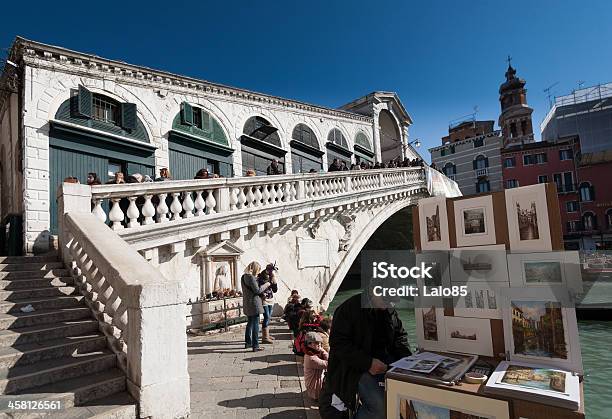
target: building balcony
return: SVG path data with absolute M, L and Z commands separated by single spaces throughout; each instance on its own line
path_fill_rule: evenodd
M 475 169 L 475 173 L 477 177 L 487 176 L 488 174 L 488 168 L 482 168 L 480 169 Z

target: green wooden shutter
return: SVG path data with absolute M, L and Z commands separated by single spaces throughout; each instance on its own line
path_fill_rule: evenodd
M 90 118 L 92 117 L 92 99 L 93 95 L 88 89 L 81 85 L 79 85 L 78 90 L 78 104 L 77 108 L 78 114 L 85 117 Z
M 188 125 L 193 125 L 193 109 L 191 105 L 185 102 L 184 101 L 181 105 L 181 119 L 183 124 Z
M 136 128 L 137 112 L 137 105 L 133 103 L 120 103 L 121 119 L 121 127 L 128 130 L 132 130 Z

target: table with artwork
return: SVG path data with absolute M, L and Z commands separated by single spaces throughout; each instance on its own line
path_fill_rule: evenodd
M 431 278 L 417 280 L 418 289 L 424 290 L 428 287 L 462 288 L 464 293 L 448 297 L 438 297 L 424 292 L 414 299 L 418 354 L 395 365 L 387 374 L 387 418 L 480 418 L 511 419 L 584 418 L 584 406 L 580 376 L 584 375 L 574 302 L 583 288 L 578 252 L 564 251 L 557 193 L 554 184 L 540 184 L 503 191 L 456 198 L 434 197 L 422 199 L 413 212 L 413 230 L 417 261 L 431 266 Z M 467 383 L 462 379 L 469 370 L 469 380 L 473 382 L 478 372 L 476 359 L 488 368 L 478 384 Z M 455 365 L 449 362 L 453 357 L 460 361 Z
M 388 372 L 386 378 L 386 395 L 387 419 L 418 419 L 422 418 L 441 419 L 520 419 L 585 419 L 582 389 L 582 382 L 578 385 L 580 401 L 580 408 L 576 410 L 566 409 L 542 403 L 488 393 L 484 384 L 471 384 L 463 382 L 458 385 L 435 384 L 416 381 L 404 374 L 395 372 Z M 499 380 L 512 381 L 515 385 L 516 377 L 510 376 Z M 541 382 L 534 383 L 528 381 L 526 385 L 544 387 Z

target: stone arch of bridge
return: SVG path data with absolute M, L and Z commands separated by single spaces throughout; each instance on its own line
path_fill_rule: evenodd
M 338 290 L 350 268 L 368 241 L 375 233 L 380 226 L 392 216 L 401 210 L 417 203 L 416 195 L 414 199 L 402 200 L 396 201 L 386 205 L 384 209 L 377 213 L 366 226 L 361 231 L 349 248 L 342 260 L 336 268 L 327 286 L 319 300 L 319 305 L 326 309 Z

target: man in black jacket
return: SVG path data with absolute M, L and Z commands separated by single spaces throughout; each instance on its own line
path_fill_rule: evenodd
M 384 387 L 379 384 L 384 382 L 384 375 L 390 363 L 411 354 L 406 333 L 395 309 L 389 308 L 362 308 L 362 295 L 358 294 L 350 298 L 338 307 L 334 313 L 330 339 L 330 351 L 328 369 L 322 394 L 319 399 L 321 418 L 327 419 L 348 417 L 348 409 L 355 410 L 356 394 L 359 394 L 360 404 L 354 419 L 376 419 L 385 417 Z M 374 298 L 372 302 L 374 307 L 384 307 L 384 302 L 380 301 L 378 305 Z

